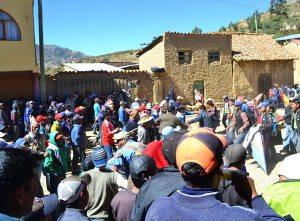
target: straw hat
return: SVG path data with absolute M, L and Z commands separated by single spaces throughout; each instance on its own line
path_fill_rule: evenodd
M 139 120 L 138 124 L 141 125 L 148 122 L 152 120 L 153 118 L 146 114 L 144 114 L 140 116 L 140 122 Z

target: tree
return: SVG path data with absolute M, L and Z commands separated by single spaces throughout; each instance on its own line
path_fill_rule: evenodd
M 226 32 L 227 31 L 226 27 L 222 26 L 221 28 L 220 26 L 219 32 Z
M 192 33 L 198 34 L 202 34 L 202 29 L 198 27 L 195 27 L 192 31 Z

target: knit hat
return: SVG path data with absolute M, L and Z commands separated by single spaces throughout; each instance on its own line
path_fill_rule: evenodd
M 84 189 L 88 184 L 87 185 L 86 181 L 79 177 L 73 176 L 69 176 L 71 177 L 66 178 L 59 183 L 57 190 L 58 200 L 64 203 L 65 204 L 70 204 L 77 200 Z
M 283 160 L 280 166 L 279 173 L 277 174 L 284 176 L 288 179 L 300 179 L 300 169 L 299 171 L 300 165 L 300 153 L 296 153 L 298 154 L 294 154 L 287 157 Z
M 167 135 L 163 141 L 163 145 L 162 152 L 164 157 L 170 164 L 175 165 L 176 163 L 176 152 L 178 144 L 178 143 L 183 135 L 185 134 L 182 132 L 175 131 L 175 132 L 168 136 Z
M 231 145 L 226 149 L 224 157 L 224 162 L 229 168 L 232 164 L 239 163 L 244 163 L 246 159 L 246 149 L 240 144 L 233 144 L 235 145 Z
M 211 174 L 215 169 L 222 164 L 222 152 L 223 146 L 221 142 L 214 134 L 207 132 L 190 132 L 184 135 L 183 135 L 181 139 L 177 148 L 176 154 L 176 158 L 177 166 L 181 172 L 182 166 L 186 163 L 195 163 L 201 166 L 205 172 L 203 175 Z
M 154 175 L 157 169 L 155 163 L 155 161 L 150 157 L 146 155 L 138 155 L 133 158 L 130 163 L 130 174 L 133 179 L 136 178 L 140 178 L 140 174 L 142 173 L 146 173 L 149 175 Z
M 93 151 L 91 156 L 94 164 L 96 168 L 97 167 L 98 168 L 106 165 L 108 160 L 107 157 L 106 153 L 103 147 L 96 147 Z

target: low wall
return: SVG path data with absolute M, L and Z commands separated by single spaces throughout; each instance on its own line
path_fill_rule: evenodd
M 153 99 L 153 81 L 152 76 L 148 72 L 138 71 L 110 72 L 103 71 L 97 72 L 90 71 L 92 72 L 60 72 L 53 76 L 46 76 L 46 90 L 47 96 L 63 96 L 66 91 L 71 93 L 78 92 L 83 95 L 87 92 L 92 92 L 98 95 L 103 94 L 110 94 L 114 91 L 120 91 L 123 89 L 127 90 L 131 89 L 131 96 L 134 97 Z

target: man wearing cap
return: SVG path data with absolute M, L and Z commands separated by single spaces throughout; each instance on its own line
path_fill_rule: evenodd
M 18 103 L 13 103 L 12 108 L 12 110 L 10 114 L 10 118 L 12 123 L 13 131 L 14 141 L 18 139 L 19 138 L 20 130 L 20 115 L 18 105 Z
M 85 155 L 86 135 L 84 130 L 82 126 L 82 121 L 83 117 L 79 115 L 75 115 L 73 118 L 73 127 L 71 131 L 71 138 L 73 154 L 72 165 L 72 175 L 77 175 L 80 173 L 78 165 L 83 159 Z
M 58 187 L 57 193 L 59 202 L 66 206 L 66 209 L 64 213 L 59 217 L 58 221 L 72 221 L 76 220 L 81 221 L 87 221 L 91 220 L 86 216 L 84 210 L 88 203 L 89 198 L 89 194 L 87 190 L 88 182 L 87 180 L 75 176 L 71 176 L 61 181 Z
M 155 174 L 157 170 L 155 163 L 152 158 L 145 155 L 138 155 L 140 156 L 135 156 L 132 160 L 130 164 L 130 176 L 133 183 L 133 187 L 129 190 L 121 191 L 116 194 L 111 203 L 113 211 L 114 221 L 125 221 L 129 220 L 135 200 L 136 196 L 143 184 Z
M 201 105 L 199 109 L 199 113 L 197 117 L 193 119 L 188 121 L 188 123 L 189 125 L 193 123 L 199 122 L 199 127 L 207 127 L 213 129 L 214 127 L 213 123 L 211 119 L 208 115 L 206 109 L 207 108 L 203 105 Z
M 52 132 L 49 136 L 49 145 L 46 150 L 47 154 L 47 156 L 44 161 L 43 166 L 43 172 L 46 177 L 48 191 L 52 194 L 57 192 L 57 187 L 61 180 L 65 179 L 66 172 L 70 170 L 70 160 L 68 152 L 65 146 L 65 141 L 64 143 L 63 135 L 57 132 Z
M 240 171 L 244 169 L 245 167 L 246 153 L 246 149 L 240 144 L 233 144 L 228 147 L 225 152 L 224 159 L 224 167 L 228 172 L 233 171 Z M 249 207 L 248 203 L 239 196 L 235 189 L 235 187 L 232 182 L 232 180 L 223 178 L 220 182 L 219 189 L 221 194 L 222 200 L 222 202 L 229 204 L 231 206 L 238 206 Z
M 120 174 L 116 172 L 109 171 L 105 168 L 108 160 L 105 150 L 101 147 L 96 147 L 93 151 L 91 156 L 95 167 L 94 169 L 88 171 L 82 175 L 82 177 L 91 181 L 87 188 L 89 195 L 89 199 L 87 207 L 86 206 L 87 215 L 90 219 L 94 219 L 107 221 L 111 220 L 111 208 L 110 204 L 113 198 L 118 192 L 118 188 L 122 188 L 126 189 L 128 184 L 127 180 Z
M 94 111 L 94 121 L 93 130 L 93 134 L 97 134 L 96 131 L 98 127 L 97 120 L 97 118 L 101 111 L 101 108 L 99 102 L 100 104 L 100 100 L 99 98 L 95 98 L 94 101 L 93 109 Z
M 150 142 L 154 140 L 150 135 L 150 129 L 152 125 L 151 121 L 153 120 L 152 117 L 151 117 L 145 113 L 143 113 L 140 117 L 140 119 L 138 123 L 137 137 L 137 141 L 145 145 L 149 144 Z
M 126 124 L 128 120 L 127 112 L 126 111 L 125 107 L 126 103 L 124 101 L 120 101 L 120 106 L 118 111 L 118 115 L 119 121 L 122 125 L 123 128 Z
M 55 120 L 52 125 L 50 130 L 51 134 L 53 132 L 57 132 L 62 133 L 62 129 L 61 125 L 63 120 L 63 115 L 61 113 L 57 113 L 56 115 L 55 113 Z
M 30 118 L 33 112 L 33 110 L 34 102 L 32 101 L 28 102 L 26 102 L 26 107 L 24 113 L 24 119 L 23 117 L 24 121 L 25 129 L 25 133 L 28 133 L 30 129 Z
M 176 154 L 176 163 L 186 183 L 184 187 L 174 193 L 169 197 L 163 197 L 153 202 L 146 216 L 146 221 L 153 220 L 162 220 L 166 221 L 170 220 L 191 220 L 195 221 L 212 220 L 265 220 L 284 220 L 277 215 L 266 203 L 261 196 L 257 196 L 253 180 L 245 176 L 238 176 L 239 179 L 236 179 L 236 187 L 246 200 L 251 203 L 254 210 L 251 210 L 240 207 L 230 207 L 226 204 L 220 202 L 216 197 L 218 193 L 216 189 L 219 183 L 221 173 L 220 168 L 222 164 L 222 154 L 223 146 L 220 140 L 212 133 L 200 132 L 190 132 L 182 136 L 177 147 Z
M 177 168 L 175 156 L 176 152 L 177 144 L 184 133 L 175 131 L 172 135 L 166 137 L 163 142 L 162 153 L 169 166 L 161 169 L 158 173 L 145 182 L 141 188 L 136 198 L 135 204 L 131 214 L 130 221 L 144 221 L 148 210 L 153 201 L 161 197 L 169 196 L 179 189 L 185 184 Z
M 272 185 L 266 188 L 263 193 L 263 196 L 267 203 L 280 215 L 288 220 L 300 220 L 300 186 L 300 153 L 299 153 L 288 156 L 281 163 L 278 174 L 279 176 L 279 181 Z

